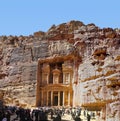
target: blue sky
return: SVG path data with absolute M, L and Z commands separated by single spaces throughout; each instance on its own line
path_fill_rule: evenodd
M 13 35 L 18 35 L 16 36 L 22 35 L 26 35 L 24 36 L 31 35 L 37 31 L 44 31 L 46 32 L 53 24 L 57 25 L 65 22 L 65 23 L 70 21 L 73 20 L 77 20 L 81 21 L 85 24 L 93 23 L 101 28 L 107 27 L 116 28 L 120 28 L 120 0 L 0 0 L 0 36 L 3 35 L 8 35 L 6 36 Z

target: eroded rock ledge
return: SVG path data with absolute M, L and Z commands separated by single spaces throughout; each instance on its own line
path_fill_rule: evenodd
M 104 28 L 102 29 L 92 24 L 85 25 L 85 24 L 79 21 L 69 21 L 71 22 L 61 24 L 57 26 L 53 25 L 47 32 L 36 32 L 32 35 L 28 36 L 0 36 L 0 99 L 4 100 L 4 103 L 9 105 L 12 104 L 22 106 L 35 106 L 36 94 L 36 87 L 37 77 L 36 79 L 37 72 L 38 60 L 48 58 L 55 58 L 54 57 L 59 59 L 64 56 L 71 57 L 74 55 L 79 57 L 76 64 L 76 68 L 74 72 L 75 74 L 74 80 L 72 84 L 74 92 L 74 106 L 80 105 L 90 110 L 101 110 L 101 114 L 99 118 L 104 121 L 113 121 L 111 120 L 119 121 L 120 119 L 120 58 L 120 29 Z

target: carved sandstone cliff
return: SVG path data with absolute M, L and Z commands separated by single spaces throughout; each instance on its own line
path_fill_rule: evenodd
M 35 106 L 36 98 L 37 71 L 38 61 L 40 59 L 45 59 L 53 58 L 53 60 L 60 59 L 65 56 L 72 58 L 73 55 L 79 57 L 74 64 L 74 70 L 72 86 L 74 91 L 73 98 L 73 105 L 75 106 L 79 105 L 84 107 L 90 110 L 101 110 L 99 117 L 101 121 L 114 121 L 112 120 L 119 121 L 120 119 L 120 29 L 105 28 L 101 29 L 93 24 L 84 25 L 82 22 L 76 21 L 72 21 L 70 22 L 61 24 L 57 26 L 53 25 L 46 33 L 42 32 L 37 32 L 30 36 L 1 36 L 0 39 L 0 98 L 3 99 L 5 104 L 12 104 L 22 106 Z

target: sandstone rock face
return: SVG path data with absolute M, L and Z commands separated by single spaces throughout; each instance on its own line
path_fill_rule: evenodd
M 61 24 L 57 26 L 53 25 L 46 33 L 42 32 L 37 32 L 33 35 L 27 36 L 18 36 L 20 37 L 12 36 L 1 36 L 0 39 L 0 99 L 4 100 L 4 103 L 9 105 L 30 106 L 35 106 L 36 98 L 37 69 L 38 65 L 38 59 L 52 58 L 56 58 L 60 59 L 60 57 L 70 55 L 70 58 L 72 55 L 80 57 L 73 63 L 74 71 L 74 77 L 72 85 L 74 90 L 73 99 L 73 106 L 81 106 L 89 110 L 99 110 L 102 112 L 98 116 L 100 121 L 120 121 L 120 29 L 105 28 L 101 29 L 93 24 L 84 25 L 82 22 L 76 21 L 72 21 L 70 22 Z

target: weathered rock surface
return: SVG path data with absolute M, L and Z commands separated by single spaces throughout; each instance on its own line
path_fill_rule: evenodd
M 71 55 L 75 53 L 79 55 L 80 58 L 75 66 L 74 75 L 73 85 L 74 95 L 74 106 L 79 105 L 84 107 L 90 110 L 101 110 L 101 114 L 98 116 L 101 121 L 120 121 L 120 29 L 105 28 L 101 29 L 93 24 L 84 25 L 82 22 L 76 21 L 72 21 L 70 22 L 61 24 L 57 26 L 53 25 L 46 33 L 42 32 L 37 32 L 30 36 L 1 36 L 0 39 L 0 98 L 4 100 L 7 105 L 13 104 L 21 106 L 35 106 L 36 94 L 37 67 L 39 58 L 43 59 L 48 58 L 61 57 L 59 56 Z

